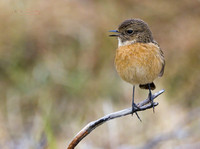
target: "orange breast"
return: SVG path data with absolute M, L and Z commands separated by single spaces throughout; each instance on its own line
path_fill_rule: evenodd
M 115 63 L 116 69 L 118 73 L 121 77 L 124 80 L 134 85 L 135 84 L 145 84 L 153 82 L 158 76 L 162 68 L 162 63 L 163 65 L 164 61 L 161 55 L 160 50 L 158 46 L 152 43 L 135 43 L 133 44 L 119 47 L 116 52 Z

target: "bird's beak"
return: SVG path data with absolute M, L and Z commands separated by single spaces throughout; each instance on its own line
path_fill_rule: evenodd
M 112 35 L 108 35 L 111 37 L 117 37 L 121 34 L 110 34 Z M 108 32 L 120 33 L 118 30 L 111 30 Z

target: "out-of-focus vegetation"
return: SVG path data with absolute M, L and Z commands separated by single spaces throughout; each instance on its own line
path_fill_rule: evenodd
M 112 149 L 141 147 L 148 146 L 156 137 L 161 138 L 157 143 L 153 142 L 155 148 L 163 149 L 176 148 L 191 148 L 200 147 L 199 109 L 200 101 L 199 85 L 200 79 L 200 1 L 196 0 L 169 1 L 159 0 L 152 1 L 126 0 L 95 1 L 89 0 L 41 1 L 37 0 L 31 1 L 21 1 L 1 0 L 0 5 L 0 102 L 0 148 L 8 149 L 47 148 L 53 149 L 58 148 L 65 148 L 69 142 L 78 131 L 89 122 L 111 112 L 130 107 L 132 87 L 118 77 L 113 64 L 117 40 L 108 37 L 108 30 L 116 29 L 123 20 L 131 18 L 141 18 L 149 24 L 155 39 L 160 45 L 164 52 L 166 60 L 165 75 L 156 81 L 158 91 L 163 88 L 167 91 L 157 99 L 160 103 L 154 115 L 151 110 L 139 113 L 143 121 L 139 122 L 136 116 L 129 116 L 111 121 L 97 129 L 79 144 L 78 148 L 84 149 L 108 148 Z M 136 87 L 137 101 L 146 97 L 148 93 Z M 196 112 L 192 112 L 195 108 Z

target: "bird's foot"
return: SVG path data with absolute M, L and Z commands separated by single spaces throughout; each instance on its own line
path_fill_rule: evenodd
M 148 97 L 150 101 L 152 106 L 153 106 L 153 113 L 155 113 L 154 103 L 152 94 L 150 92 Z
M 135 113 L 138 119 L 142 122 L 142 121 L 139 116 L 135 110 L 136 108 L 136 110 L 141 109 L 134 103 L 132 103 L 132 116 L 134 112 Z

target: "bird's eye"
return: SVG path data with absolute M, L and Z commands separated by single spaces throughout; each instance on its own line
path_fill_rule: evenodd
M 133 30 L 131 29 L 129 29 L 127 30 L 126 31 L 127 34 L 132 34 L 133 32 Z

